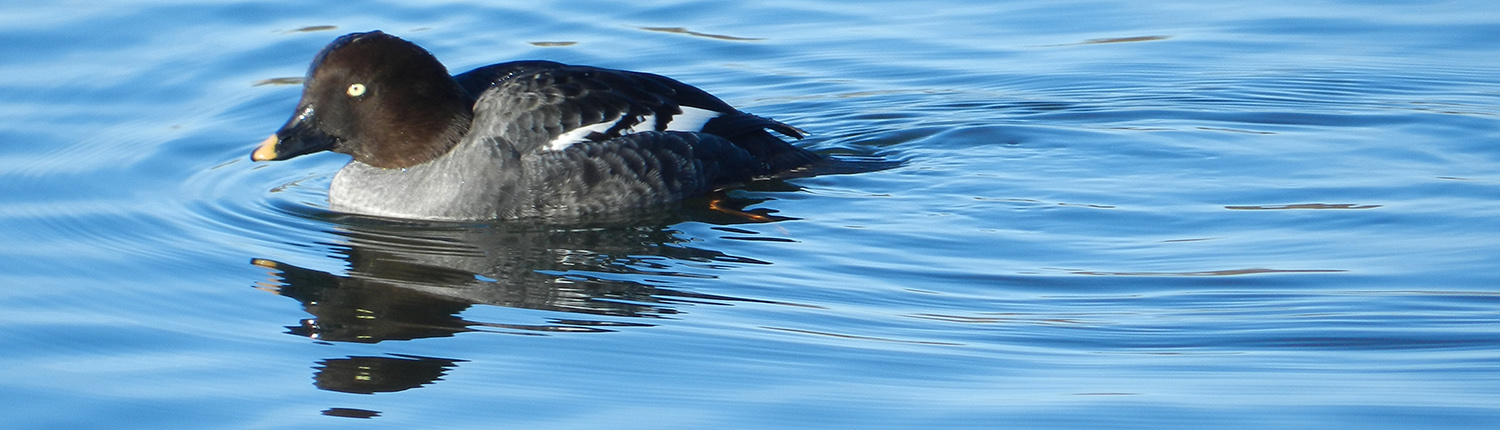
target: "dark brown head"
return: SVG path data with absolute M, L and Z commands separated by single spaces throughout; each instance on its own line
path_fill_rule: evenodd
M 472 101 L 468 95 L 431 54 L 414 44 L 378 31 L 345 35 L 333 41 L 314 58 L 305 81 L 303 95 L 291 119 L 251 154 L 254 161 L 282 160 L 325 150 L 351 155 L 358 162 L 381 168 L 404 168 L 430 161 L 456 145 L 468 129 L 472 115 Z

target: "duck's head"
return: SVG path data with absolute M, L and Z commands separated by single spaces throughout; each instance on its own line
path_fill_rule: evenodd
M 446 68 L 429 53 L 417 45 L 379 31 L 344 35 L 332 42 L 315 57 L 305 79 L 303 93 L 291 119 L 257 148 L 250 157 L 256 161 L 283 160 L 321 151 L 331 151 L 351 155 L 356 162 L 383 168 L 405 168 L 429 161 L 451 150 L 467 131 L 472 117 L 472 99 L 449 74 Z

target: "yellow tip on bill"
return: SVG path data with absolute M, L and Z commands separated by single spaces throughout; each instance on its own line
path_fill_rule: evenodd
M 257 161 L 266 161 L 275 160 L 277 157 L 276 147 L 279 141 L 276 135 L 273 134 L 259 144 L 258 148 L 252 153 L 252 160 Z

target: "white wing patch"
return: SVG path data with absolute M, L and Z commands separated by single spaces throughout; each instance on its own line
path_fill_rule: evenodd
M 547 144 L 546 149 L 551 150 L 562 150 L 574 144 L 589 141 L 588 136 L 594 133 L 605 133 L 616 123 L 612 122 L 606 122 L 604 123 L 597 123 L 574 129 L 559 135 Z
M 561 134 L 546 144 L 546 149 L 556 151 L 565 149 L 574 144 L 590 141 L 589 136 L 595 133 L 604 134 L 621 122 L 628 118 L 635 119 L 635 123 L 628 128 L 621 131 L 621 135 L 658 130 L 658 119 L 653 113 L 639 117 L 622 117 L 614 121 L 591 124 Z M 680 106 L 682 113 L 672 116 L 665 129 L 671 131 L 701 131 L 707 122 L 722 115 L 722 112 L 685 106 Z
M 705 109 L 686 106 L 680 106 L 682 113 L 672 117 L 666 128 L 667 130 L 676 131 L 701 131 L 707 122 L 722 115 L 722 112 Z
M 654 113 L 640 117 L 640 120 L 629 128 L 621 133 L 621 135 L 656 130 L 657 122 L 655 114 Z

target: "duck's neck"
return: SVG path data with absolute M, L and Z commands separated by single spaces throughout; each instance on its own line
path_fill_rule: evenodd
M 356 146 L 356 150 L 350 154 L 356 162 L 376 167 L 390 169 L 407 168 L 429 162 L 449 152 L 460 143 L 470 127 L 472 119 L 471 105 L 438 107 L 401 115 L 387 115 L 371 127 L 388 129 L 379 132 L 369 133 L 361 137 L 372 140 Z

